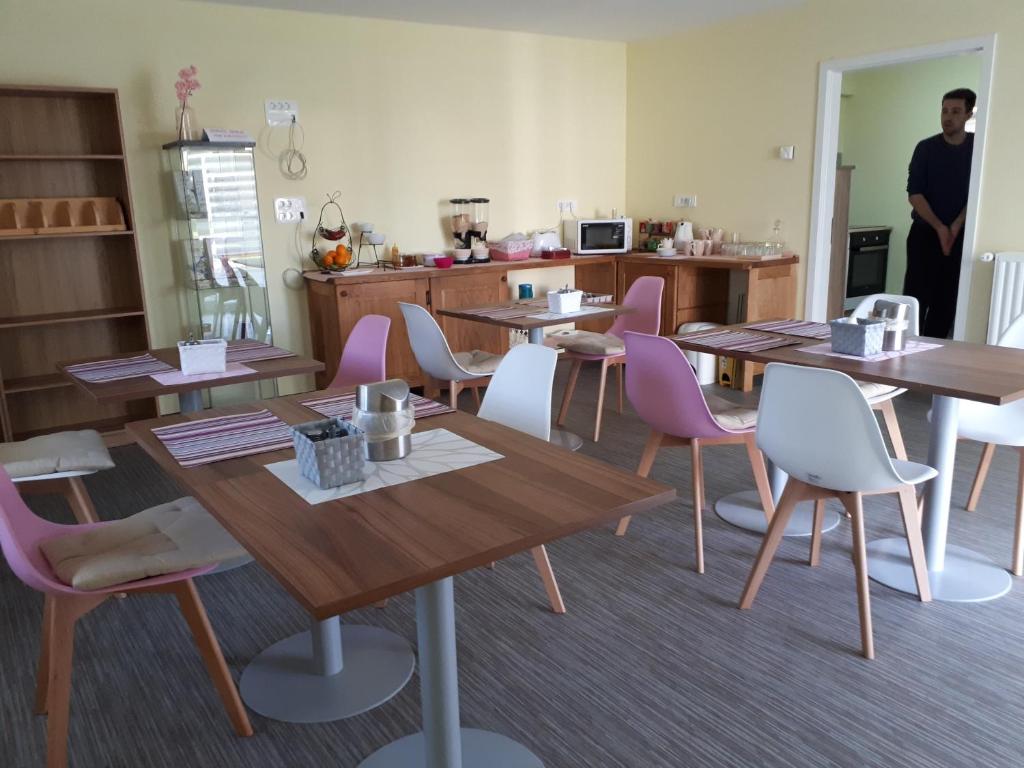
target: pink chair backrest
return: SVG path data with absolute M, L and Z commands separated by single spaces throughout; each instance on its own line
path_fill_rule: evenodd
M 390 317 L 372 314 L 361 317 L 350 333 L 341 356 L 338 369 L 330 387 L 353 386 L 384 381 L 386 377 L 385 360 L 388 335 L 391 323 Z
M 708 438 L 730 434 L 718 424 L 711 414 L 693 370 L 680 349 L 667 337 L 626 331 L 625 335 L 626 363 L 625 385 L 628 398 L 640 418 L 656 431 L 683 438 Z
M 51 568 L 39 549 L 39 542 L 59 532 L 63 527 L 37 517 L 25 504 L 17 489 L 4 468 L 0 465 L 0 546 L 11 569 L 25 584 L 37 590 L 50 593 L 69 593 L 74 591 L 53 577 Z
M 643 276 L 633 282 L 622 301 L 622 305 L 634 309 L 635 311 L 618 316 L 607 332 L 623 339 L 626 332 L 632 332 L 657 335 L 660 331 L 661 309 L 664 281 L 663 277 Z

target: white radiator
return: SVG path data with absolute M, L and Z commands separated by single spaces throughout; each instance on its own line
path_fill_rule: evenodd
M 1017 318 L 1024 313 L 1024 253 L 1017 252 L 996 253 L 987 342 L 994 345 L 1008 326 Z

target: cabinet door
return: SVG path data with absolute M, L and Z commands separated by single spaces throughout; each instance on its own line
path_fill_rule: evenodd
M 343 347 L 355 323 L 364 315 L 375 314 L 387 316 L 392 320 L 388 338 L 386 357 L 386 372 L 388 377 L 405 379 L 412 387 L 422 383 L 422 375 L 411 349 L 405 324 L 398 302 L 412 303 L 427 307 L 427 279 L 410 279 L 406 280 L 390 280 L 371 283 L 336 286 L 336 302 L 341 343 L 339 348 Z M 318 376 L 318 386 L 327 386 L 337 369 L 338 359 L 327 363 L 327 370 Z
M 668 265 L 625 262 L 619 263 L 617 299 L 621 302 L 629 288 L 636 279 L 642 276 L 650 276 L 661 277 L 665 282 L 662 298 L 662 313 L 660 335 L 670 335 L 675 333 L 674 321 L 676 316 L 676 266 Z
M 438 315 L 437 310 L 498 304 L 509 300 L 506 270 L 490 270 L 477 273 L 430 278 L 430 307 L 443 331 L 453 352 L 471 351 L 477 349 L 495 353 L 505 353 L 509 347 L 509 333 L 507 329 L 482 323 L 455 319 Z
M 614 260 L 609 262 L 590 264 L 576 264 L 575 269 L 574 284 L 577 289 L 596 294 L 609 294 L 621 301 L 621 296 L 616 296 L 616 264 Z M 576 329 L 602 333 L 606 332 L 613 322 L 615 318 L 604 318 L 580 322 L 575 323 Z

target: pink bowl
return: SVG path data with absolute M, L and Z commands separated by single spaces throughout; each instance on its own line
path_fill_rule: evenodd
M 450 268 L 454 262 L 454 258 L 449 256 L 438 256 L 434 258 L 434 266 L 438 268 L 445 269 Z

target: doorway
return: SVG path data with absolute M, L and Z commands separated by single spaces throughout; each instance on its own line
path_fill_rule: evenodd
M 805 312 L 807 319 L 826 320 L 835 316 L 836 294 L 833 290 L 830 315 L 829 284 L 836 282 L 832 259 L 833 239 L 850 237 L 848 229 L 839 225 L 844 211 L 835 209 L 837 179 L 840 185 L 839 204 L 843 207 L 842 185 L 861 183 L 859 206 L 851 194 L 849 226 L 867 228 L 852 236 L 859 249 L 855 255 L 862 256 L 858 276 L 872 275 L 863 285 L 885 285 L 885 292 L 902 292 L 906 230 L 910 221 L 910 207 L 905 195 L 906 171 L 914 143 L 905 148 L 890 145 L 883 151 L 870 148 L 872 130 L 854 130 L 841 122 L 845 110 L 851 112 L 861 90 L 861 107 L 898 104 L 909 77 L 925 78 L 962 72 L 975 82 L 978 99 L 974 120 L 975 135 L 954 336 L 964 338 L 975 248 L 979 194 L 995 40 L 993 36 L 843 60 L 826 61 L 820 65 L 818 115 Z M 899 141 L 901 132 L 912 135 L 921 130 L 918 140 L 938 132 L 938 116 L 942 92 L 963 85 L 953 81 L 935 98 L 929 115 L 900 122 L 881 134 Z M 859 180 L 848 167 L 856 163 L 859 156 L 863 167 Z M 902 161 L 893 160 L 893 152 L 907 155 Z M 864 186 L 877 186 L 878 194 L 871 194 Z M 877 133 L 879 117 L 875 115 L 873 128 Z M 835 272 L 844 271 L 848 265 L 844 262 Z M 844 252 L 847 241 L 836 245 Z

